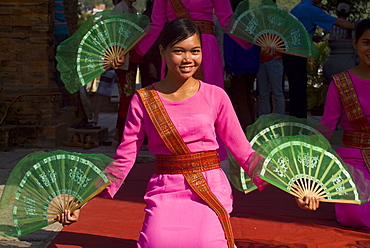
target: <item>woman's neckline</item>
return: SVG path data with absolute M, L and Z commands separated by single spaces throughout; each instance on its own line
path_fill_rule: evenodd
M 359 80 L 364 81 L 370 81 L 367 79 L 363 78 L 352 72 L 351 68 L 349 71 L 348 69 L 349 74 L 353 77 L 354 77 Z
M 188 101 L 192 99 L 198 95 L 201 89 L 202 85 L 202 81 L 197 79 L 199 83 L 199 87 L 198 88 L 194 95 L 191 96 L 182 100 L 176 101 L 175 101 L 168 99 L 164 96 L 166 94 L 163 94 L 158 90 L 156 86 L 157 82 L 152 84 L 154 85 L 153 86 L 156 91 L 161 99 L 162 100 L 167 102 L 176 104 L 179 103 L 183 103 Z

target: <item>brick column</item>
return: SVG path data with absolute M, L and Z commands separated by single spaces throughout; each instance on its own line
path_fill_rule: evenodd
M 0 109 L 0 149 L 12 146 L 24 146 L 35 147 L 54 146 L 62 141 L 57 140 L 57 128 L 64 124 L 60 122 L 61 108 L 61 98 L 54 79 L 54 1 L 44 0 L 1 0 L 0 5 Z M 77 0 L 68 0 L 69 5 Z M 77 17 L 77 7 L 74 13 Z

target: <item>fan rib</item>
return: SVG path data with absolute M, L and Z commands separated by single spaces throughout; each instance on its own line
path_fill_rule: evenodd
M 267 173 L 268 172 L 273 176 L 280 181 L 285 185 L 288 186 L 288 185 L 285 181 L 284 182 L 282 178 L 272 172 L 270 169 L 266 168 Z
M 301 199 L 303 199 L 305 195 L 302 189 L 299 185 L 295 184 L 293 184 L 290 189 L 290 193 L 291 193 L 296 196 L 300 198 Z
M 307 190 L 308 192 L 312 192 L 311 189 L 312 185 L 311 183 L 312 173 L 312 169 L 314 165 L 312 160 L 313 158 L 313 149 L 311 145 L 310 148 L 310 152 L 309 150 L 310 154 L 309 158 L 308 173 L 308 177 L 309 175 L 308 181 L 308 185 Z
M 328 184 L 332 182 L 333 179 L 338 177 L 339 175 L 340 174 L 341 174 L 344 169 L 343 168 L 339 168 L 341 169 L 337 170 L 335 174 L 331 176 L 330 180 L 328 180 L 324 185 L 326 188 Z
M 85 204 L 107 187 L 112 183 L 109 181 L 105 183 L 105 184 L 100 187 L 94 192 L 84 200 L 76 206 L 71 210 L 72 212 L 77 209 L 84 205 Z
M 314 179 L 315 183 L 317 179 L 318 181 L 318 175 L 320 171 L 321 167 L 321 166 L 323 163 L 325 153 L 326 152 L 322 151 L 318 162 L 316 171 L 314 177 Z M 319 185 L 317 182 L 315 186 L 312 190 L 312 191 L 316 192 L 318 189 Z

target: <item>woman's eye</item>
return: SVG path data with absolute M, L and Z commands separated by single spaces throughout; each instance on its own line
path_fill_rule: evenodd
M 178 54 L 182 53 L 182 50 L 174 50 L 173 52 L 176 54 Z

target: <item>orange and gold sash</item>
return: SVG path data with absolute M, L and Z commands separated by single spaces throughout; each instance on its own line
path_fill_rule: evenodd
M 184 4 L 181 0 L 170 0 L 171 5 L 176 14 L 176 15 L 178 18 L 182 18 L 186 19 L 193 20 L 189 12 Z
M 213 193 L 209 187 L 205 178 L 201 172 L 210 169 L 219 168 L 219 161 L 217 153 L 215 151 L 209 152 L 203 152 L 192 154 L 175 127 L 160 99 L 158 94 L 154 89 L 152 85 L 139 89 L 138 92 L 149 115 L 149 116 L 160 136 L 168 148 L 174 155 L 158 155 L 157 158 L 158 158 L 156 171 L 160 173 L 173 174 L 173 173 L 182 174 L 190 186 L 199 197 L 206 202 L 209 206 L 217 215 L 225 233 L 229 248 L 234 248 L 234 238 L 230 218 L 227 212 L 216 196 Z M 179 166 L 175 166 L 176 162 L 180 164 Z
M 341 100 L 344 107 L 349 120 L 355 131 L 349 130 L 345 130 L 343 134 L 343 142 L 344 146 L 348 147 L 357 148 L 361 149 L 361 152 L 369 171 L 370 171 L 370 124 L 364 114 L 356 93 L 353 83 L 348 72 L 347 71 L 340 73 L 333 76 L 334 81 L 337 88 Z

